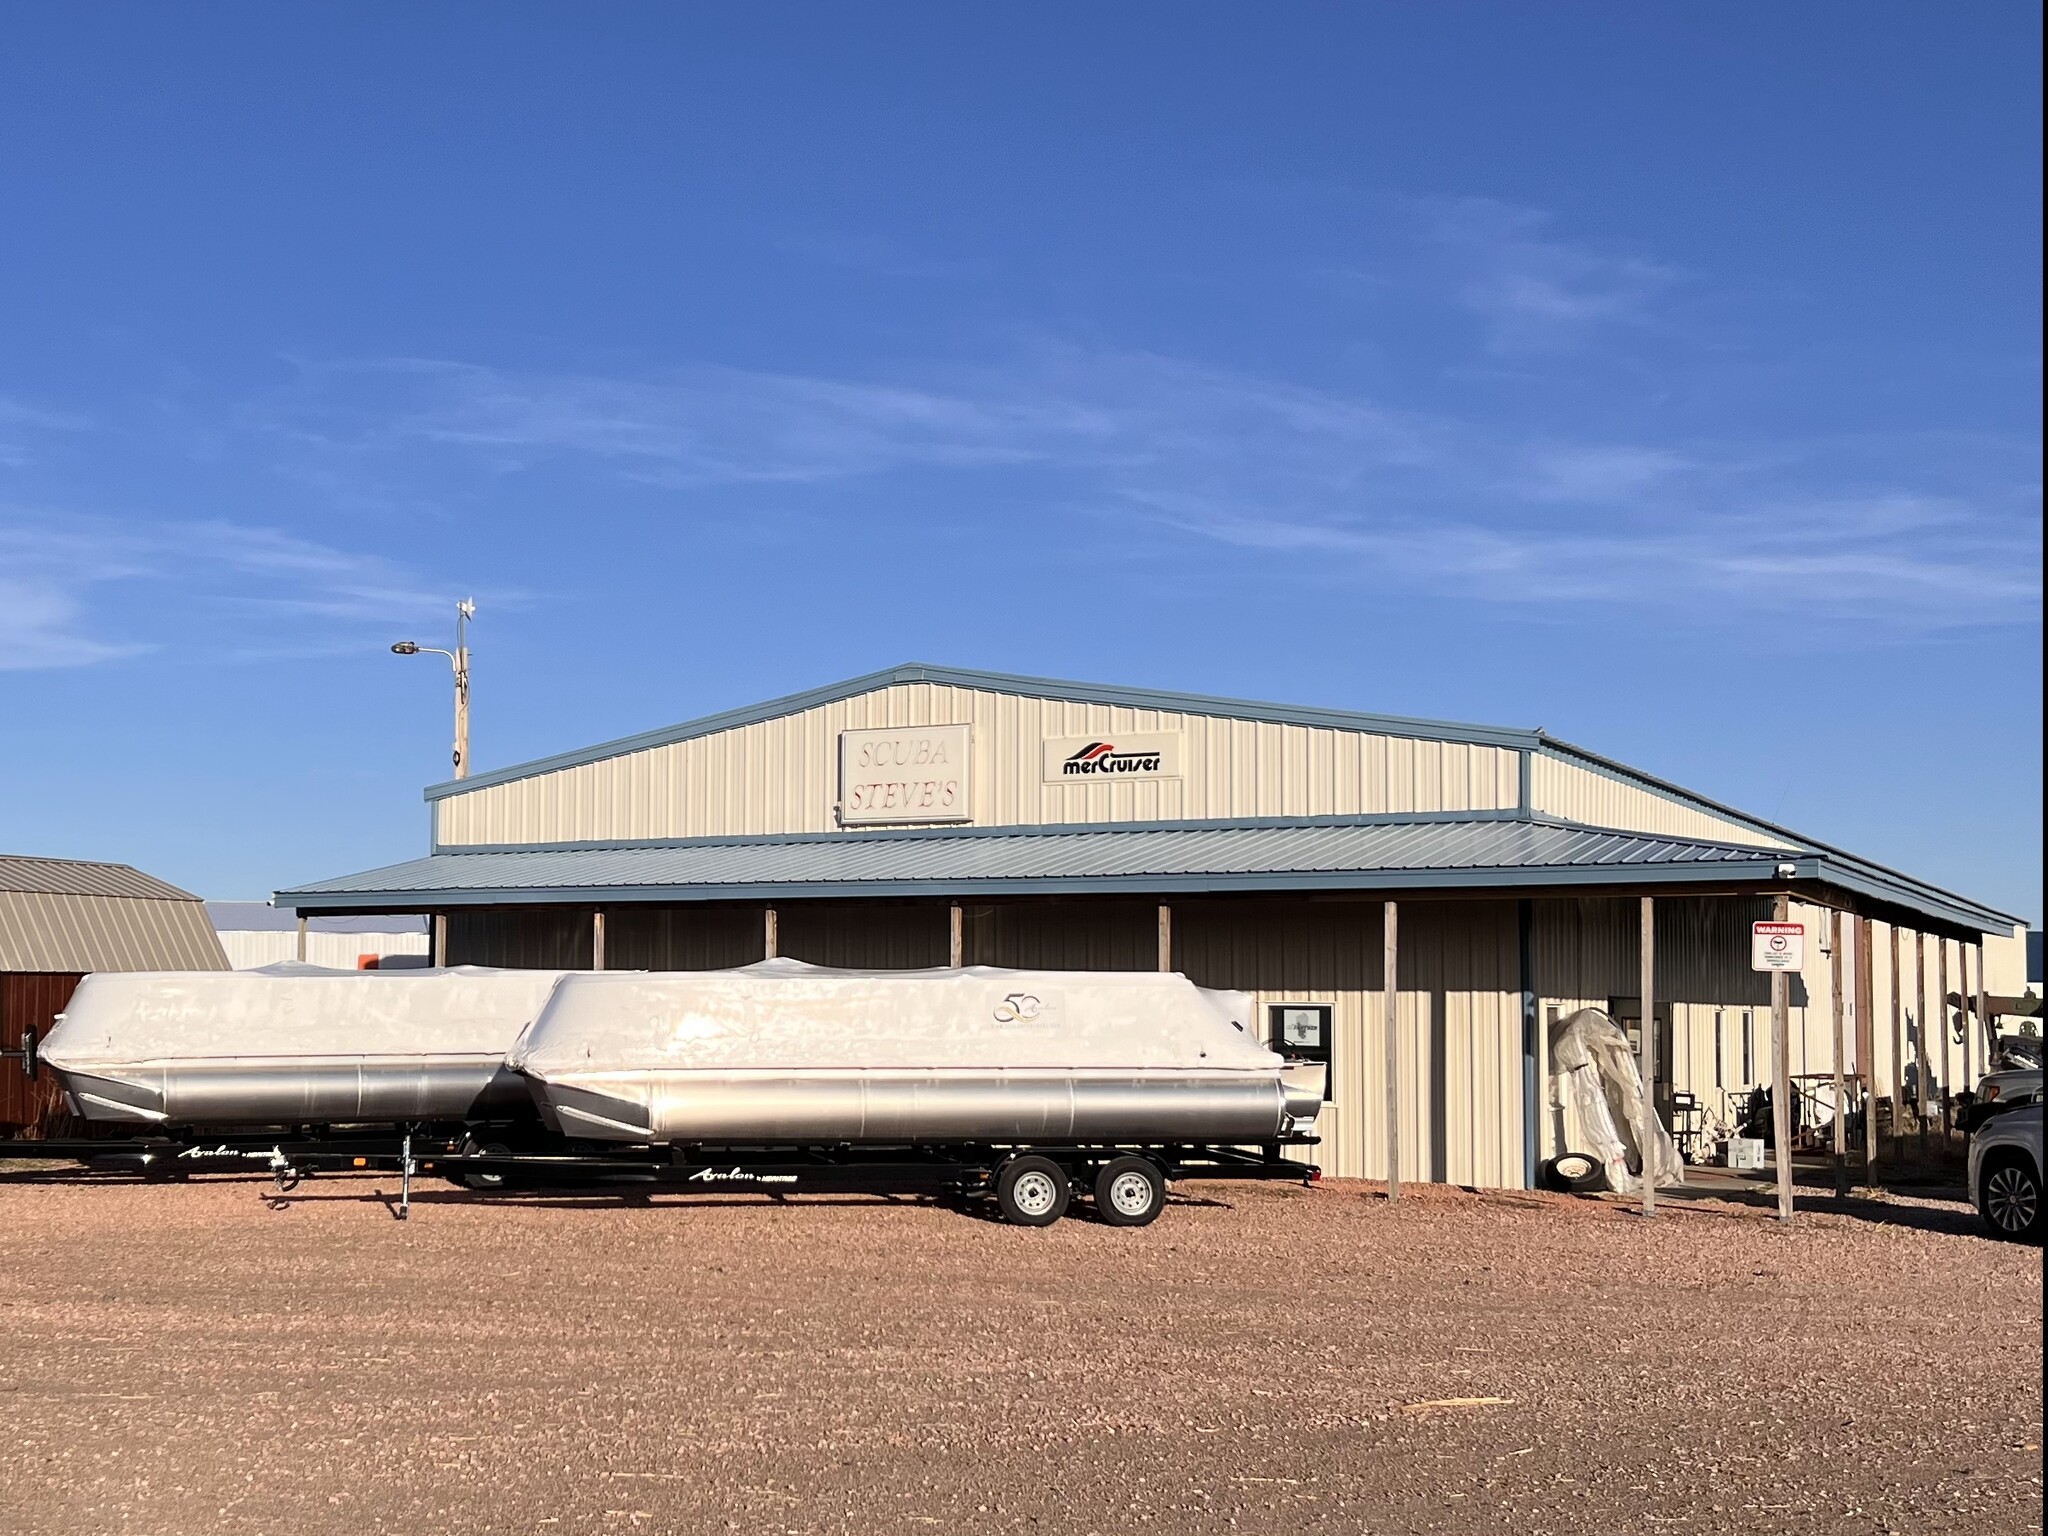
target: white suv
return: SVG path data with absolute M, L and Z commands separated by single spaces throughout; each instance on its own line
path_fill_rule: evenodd
M 1969 1156 L 1969 1188 L 1981 1214 L 1996 1236 L 2011 1240 L 2040 1240 L 2043 1232 L 2043 1105 L 2037 1102 L 1996 1116 L 1982 1127 L 1971 1140 Z

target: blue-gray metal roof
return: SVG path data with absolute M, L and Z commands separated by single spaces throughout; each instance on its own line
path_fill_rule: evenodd
M 1208 892 L 1343 889 L 1509 889 L 1659 884 L 1712 885 L 1782 883 L 1784 863 L 1798 880 L 1827 879 L 1820 856 L 1747 846 L 1613 831 L 1507 816 L 1454 819 L 1323 818 L 1311 821 L 862 832 L 443 852 L 401 864 L 278 893 L 278 906 L 327 911 L 383 907 L 746 899 Z M 1948 921 L 1969 923 L 1971 916 L 1952 909 Z

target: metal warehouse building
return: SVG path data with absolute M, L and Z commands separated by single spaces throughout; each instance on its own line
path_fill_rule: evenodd
M 1321 1161 L 1333 1175 L 1383 1177 L 1388 1015 L 1392 1014 L 1404 1178 L 1522 1187 L 1564 1134 L 1548 1103 L 1547 1023 L 1579 1006 L 1597 1004 L 1639 1029 L 1642 932 L 1654 924 L 1652 1010 L 1660 1101 L 1691 1093 L 1714 1119 L 1770 1074 L 1768 979 L 1750 971 L 1750 926 L 1784 897 L 1817 940 L 1792 988 L 1792 1072 L 1831 1073 L 1837 1034 L 1878 1095 L 1899 1103 L 1902 1078 L 1958 1085 L 1985 1060 L 1981 1010 L 1948 1011 L 1941 998 L 2022 990 L 2023 932 L 2010 916 L 1537 733 L 911 665 L 749 708 L 430 788 L 432 848 L 424 859 L 280 892 L 275 902 L 304 916 L 431 912 L 441 960 L 515 966 L 688 969 L 733 966 L 778 953 L 826 965 L 1168 969 L 1256 996 L 1266 1028 L 1333 1063 Z

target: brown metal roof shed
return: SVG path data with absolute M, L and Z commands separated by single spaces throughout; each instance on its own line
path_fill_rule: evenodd
M 227 957 L 199 898 L 126 865 L 0 854 L 0 1051 L 19 1053 L 27 1030 L 44 1036 L 83 975 L 96 971 L 227 970 Z M 29 1080 L 17 1054 L 0 1058 L 0 1130 L 51 1128 L 61 1102 L 47 1073 Z

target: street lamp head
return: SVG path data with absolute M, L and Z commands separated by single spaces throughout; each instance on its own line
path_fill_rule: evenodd
M 399 655 L 408 655 L 417 654 L 420 649 L 419 645 L 415 642 L 407 640 L 394 643 L 390 648 L 393 653 Z

